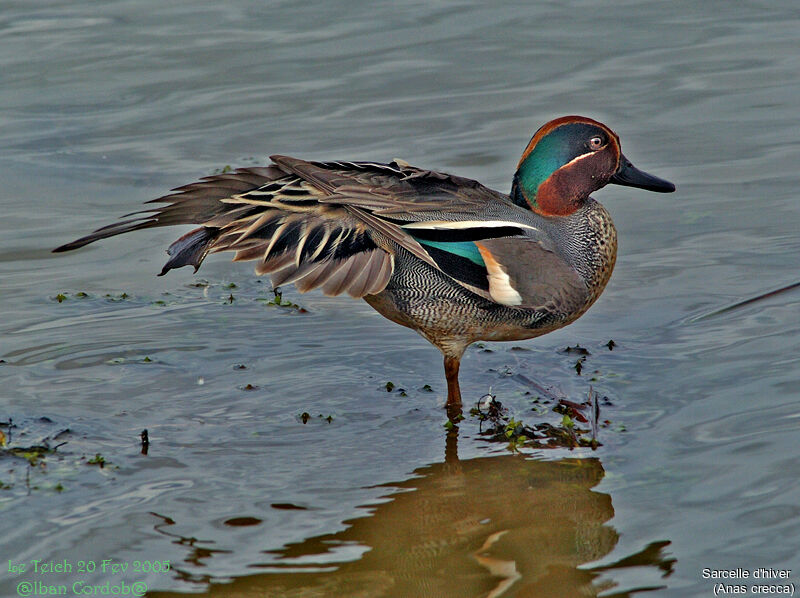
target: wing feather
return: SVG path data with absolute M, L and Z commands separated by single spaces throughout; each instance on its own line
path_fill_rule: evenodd
M 361 265 L 361 259 L 363 254 L 359 254 L 345 261 L 341 268 L 337 269 L 325 282 L 322 286 L 322 290 L 326 295 L 333 296 L 338 295 L 345 291 L 349 285 L 351 278 L 351 273 L 355 265 Z
M 442 244 L 534 233 L 536 228 L 513 220 L 515 206 L 503 195 L 469 179 L 416 168 L 399 160 L 386 164 L 370 162 L 314 162 L 276 155 L 271 166 L 239 169 L 234 172 L 209 176 L 175 189 L 170 193 L 147 203 L 158 204 L 56 249 L 64 252 L 104 238 L 144 228 L 189 224 L 201 226 L 173 242 L 169 250 L 170 257 L 161 274 L 186 264 L 198 268 L 207 254 L 233 250 L 235 261 L 254 260 L 257 274 L 270 274 L 274 284 L 294 283 L 302 292 L 321 287 L 326 294 L 348 293 L 355 297 L 378 293 L 386 287 L 395 268 L 395 254 L 400 248 L 446 274 L 453 259 L 443 258 Z M 452 280 L 485 294 L 486 281 L 469 282 L 469 277 L 481 279 L 482 273 L 460 273 Z M 428 247 L 440 247 L 435 260 Z
M 306 292 L 319 287 L 325 283 L 330 277 L 334 275 L 337 270 L 344 266 L 344 260 L 330 260 L 332 261 L 323 262 L 319 264 L 313 269 L 301 278 L 299 278 L 294 282 L 300 292 Z

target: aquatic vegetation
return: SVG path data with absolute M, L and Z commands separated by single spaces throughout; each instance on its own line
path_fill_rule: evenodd
M 465 419 L 464 415 L 461 413 L 457 413 L 450 416 L 443 426 L 448 432 L 456 431 L 459 423 Z
M 66 487 L 62 479 L 52 479 L 53 476 L 74 478 L 80 474 L 81 464 L 106 468 L 110 467 L 116 469 L 107 458 L 98 452 L 92 457 L 88 458 L 83 454 L 60 449 L 76 438 L 69 428 L 61 428 L 54 432 L 46 433 L 57 423 L 45 416 L 19 424 L 12 421 L 0 422 L 0 426 L 8 431 L 2 434 L 5 442 L 0 445 L 0 461 L 8 459 L 5 470 L 17 483 L 3 481 L 0 489 L 12 489 L 22 484 L 25 491 L 49 489 L 59 493 L 65 491 Z M 16 438 L 35 439 L 21 444 Z M 146 431 L 142 431 L 142 441 L 147 443 Z M 25 463 L 21 468 L 19 463 Z
M 24 459 L 32 466 L 37 466 L 48 455 L 55 453 L 55 450 L 45 446 L 33 445 L 35 446 L 21 447 L 14 447 L 8 448 L 5 452 L 10 455 Z
M 307 313 L 306 309 L 299 306 L 299 305 L 288 300 L 283 299 L 283 295 L 281 289 L 275 286 L 272 290 L 273 296 L 270 300 L 262 299 L 258 300 L 263 302 L 267 305 L 272 306 L 294 310 L 300 313 Z
M 131 297 L 125 291 L 117 295 L 107 294 L 103 296 L 108 300 L 113 302 L 120 301 L 125 301 Z
M 585 348 L 580 346 L 580 344 L 576 344 L 574 347 L 568 346 L 561 351 L 561 353 L 570 354 L 576 354 L 584 356 L 588 356 L 591 355 L 590 351 Z
M 142 357 L 130 357 L 122 356 L 116 357 L 109 359 L 104 362 L 107 365 L 111 365 L 113 366 L 126 364 L 141 363 L 147 364 L 152 363 L 156 363 L 159 361 L 157 359 L 153 359 L 146 355 Z
M 575 372 L 580 376 L 583 368 L 583 364 L 587 358 L 583 357 L 582 357 L 576 361 L 574 365 Z
M 402 397 L 407 397 L 408 395 L 406 389 L 402 387 L 395 385 L 395 383 L 391 381 L 387 381 L 386 384 L 381 386 L 380 388 L 385 389 L 388 393 L 396 392 Z M 424 385 L 426 386 L 431 387 L 428 385 Z
M 62 291 L 55 295 L 52 299 L 59 303 L 61 303 L 71 298 L 78 299 L 85 299 L 91 296 L 87 293 L 80 291 L 71 295 L 67 291 Z
M 332 423 L 334 419 L 333 415 L 330 414 L 326 416 L 322 414 L 318 414 L 317 418 L 322 421 L 328 422 L 328 424 Z M 302 423 L 306 424 L 310 421 L 312 416 L 308 412 L 304 412 L 299 416 Z
M 65 445 L 71 436 L 70 428 L 62 428 L 52 431 L 55 422 L 46 416 L 37 418 L 20 423 L 10 420 L 0 423 L 0 435 L 4 439 L 0 444 L 0 459 L 4 473 L 4 478 L 0 483 L 0 490 L 18 493 L 27 493 L 40 490 L 52 490 L 59 493 L 65 490 L 64 477 L 74 478 L 78 474 L 82 458 L 59 449 Z M 19 442 L 24 438 L 26 442 Z
M 479 433 L 483 440 L 490 442 L 506 442 L 510 450 L 516 451 L 521 448 L 540 449 L 589 447 L 594 449 L 601 445 L 597 437 L 599 412 L 598 395 L 590 389 L 587 401 L 580 404 L 561 398 L 549 411 L 560 414 L 561 418 L 556 425 L 546 422 L 528 424 L 518 417 L 511 416 L 506 408 L 490 393 L 481 398 L 470 411 L 470 415 L 479 421 Z M 549 402 L 536 396 L 532 403 Z M 591 423 L 590 429 L 585 429 L 578 425 Z M 590 412 L 587 417 L 586 410 Z
M 96 453 L 94 457 L 86 461 L 86 465 L 96 465 L 100 467 L 100 468 L 104 468 L 106 464 L 106 460 L 100 453 Z

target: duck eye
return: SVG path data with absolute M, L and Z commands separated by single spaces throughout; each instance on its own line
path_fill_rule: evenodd
M 589 149 L 595 151 L 600 149 L 603 145 L 603 138 L 599 136 L 594 136 L 589 140 L 587 145 Z

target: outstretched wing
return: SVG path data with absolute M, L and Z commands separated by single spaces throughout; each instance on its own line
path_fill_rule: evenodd
M 488 292 L 487 273 L 471 272 L 465 277 L 448 256 L 464 242 L 475 248 L 473 241 L 523 234 L 528 226 L 508 220 L 486 220 L 487 207 L 494 202 L 511 205 L 504 196 L 469 179 L 417 169 L 399 161 L 386 164 L 363 162 L 309 162 L 284 156 L 272 156 L 274 166 L 244 169 L 207 177 L 148 203 L 167 204 L 129 215 L 128 219 L 102 228 L 54 251 L 68 251 L 104 238 L 139 229 L 180 224 L 201 225 L 174 242 L 168 250 L 170 257 L 161 274 L 179 266 L 192 265 L 197 269 L 209 252 L 235 251 L 234 260 L 255 260 L 258 274 L 270 273 L 274 285 L 293 283 L 303 292 L 320 287 L 328 295 L 346 292 L 357 298 L 384 289 L 393 271 L 395 253 L 401 248 L 485 296 Z

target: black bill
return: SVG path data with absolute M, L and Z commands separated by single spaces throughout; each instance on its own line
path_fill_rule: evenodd
M 609 182 L 620 185 L 640 188 L 651 191 L 658 192 L 667 193 L 675 191 L 675 186 L 673 183 L 649 174 L 636 168 L 624 155 L 620 155 L 620 166 L 617 171 L 611 178 Z

